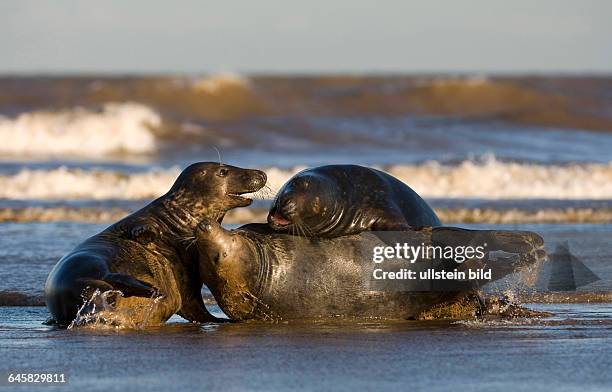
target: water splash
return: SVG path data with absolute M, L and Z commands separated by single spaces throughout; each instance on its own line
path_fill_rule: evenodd
M 116 290 L 111 290 L 102 292 L 98 289 L 96 289 L 89 299 L 84 302 L 79 309 L 75 318 L 68 327 L 68 329 L 72 329 L 76 327 L 88 325 L 101 325 L 117 327 L 121 324 L 116 324 L 116 318 L 114 315 L 113 308 L 109 301 L 109 296 L 123 296 L 123 292 Z
M 526 292 L 533 292 L 538 282 L 541 273 L 545 264 L 548 260 L 548 255 L 545 250 L 534 246 L 533 251 L 514 256 L 519 258 L 514 269 L 513 273 L 502 279 L 489 283 L 483 287 L 485 295 L 497 298 L 503 298 L 511 303 L 519 305 L 518 299 L 522 297 Z
M 165 297 L 162 295 L 157 296 L 154 294 L 151 298 L 151 300 L 147 306 L 145 313 L 145 315 L 141 323 L 140 322 L 137 329 L 142 329 L 146 328 L 149 324 L 149 320 L 151 316 L 156 308 L 157 304 Z
M 164 297 L 160 295 L 156 295 L 152 296 L 144 308 L 141 317 L 137 317 L 133 309 L 127 308 L 119 308 L 115 307 L 114 303 L 118 297 L 124 297 L 123 293 L 118 290 L 111 290 L 102 292 L 97 288 L 90 298 L 84 302 L 79 309 L 75 318 L 68 327 L 68 329 L 73 329 L 77 327 L 84 327 L 98 329 L 136 329 L 141 330 L 149 326 L 149 320 L 159 304 Z

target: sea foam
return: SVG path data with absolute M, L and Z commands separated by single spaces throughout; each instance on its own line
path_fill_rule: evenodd
M 403 181 L 425 198 L 529 199 L 612 199 L 612 163 L 599 163 L 556 165 L 504 162 L 491 157 L 482 161 L 467 160 L 455 165 L 449 165 L 434 161 L 417 164 L 392 165 L 383 169 Z M 61 167 L 49 170 L 24 169 L 12 174 L 0 175 L 0 198 L 53 200 L 62 199 L 146 199 L 160 196 L 168 190 L 180 172 L 178 167 L 135 173 L 126 173 L 117 171 L 73 169 Z M 268 176 L 268 185 L 272 191 L 265 195 L 270 199 L 290 177 L 305 167 L 296 167 L 288 169 L 275 167 L 264 168 Z
M 150 108 L 138 103 L 106 103 L 100 111 L 94 111 L 78 107 L 59 111 L 37 111 L 23 113 L 14 118 L 0 116 L 0 140 L 4 140 L 0 147 L 0 155 L 42 156 L 66 155 L 96 157 L 112 154 L 129 153 L 143 154 L 156 152 L 158 146 L 152 129 L 161 126 L 161 116 Z

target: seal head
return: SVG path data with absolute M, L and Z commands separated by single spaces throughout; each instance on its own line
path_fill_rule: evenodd
M 295 235 L 333 237 L 358 233 L 371 230 L 384 231 L 399 231 L 424 227 L 440 226 L 440 221 L 429 205 L 415 192 L 408 186 L 393 176 L 375 169 L 354 165 L 329 165 L 302 171 L 290 179 L 279 192 L 268 214 L 268 224 L 274 230 L 288 232 Z
M 338 221 L 344 209 L 344 205 L 341 192 L 321 173 L 314 171 L 306 171 L 291 179 L 279 192 L 272 206 L 267 219 L 269 224 L 273 229 L 287 231 L 297 234 L 307 236 L 322 232 Z
M 258 301 L 255 292 L 256 281 L 261 271 L 262 261 L 257 247 L 245 236 L 238 232 L 226 230 L 214 221 L 202 221 L 195 230 L 196 243 L 200 257 L 199 261 L 200 275 L 219 303 L 224 304 L 223 310 L 232 320 L 240 320 L 254 313 L 258 307 Z
M 248 206 L 252 203 L 252 199 L 242 196 L 243 194 L 257 191 L 265 185 L 267 178 L 263 171 L 239 168 L 239 167 L 210 162 L 194 163 L 188 167 L 181 173 L 168 193 L 174 195 L 178 200 L 184 195 L 185 202 L 188 197 L 193 197 L 196 201 L 204 195 L 208 197 L 213 197 L 213 202 L 211 206 L 208 199 L 209 208 L 217 207 L 228 210 L 232 208 Z

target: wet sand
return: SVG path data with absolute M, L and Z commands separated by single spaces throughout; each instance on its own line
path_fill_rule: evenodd
M 338 322 L 271 324 L 252 323 L 196 326 L 188 324 L 175 317 L 165 327 L 143 331 L 109 330 L 58 330 L 40 324 L 48 315 L 43 307 L 0 307 L 0 343 L 3 360 L 1 370 L 23 371 L 30 370 L 66 372 L 69 380 L 67 385 L 43 390 L 119 391 L 136 387 L 154 391 L 181 390 L 265 391 L 276 390 L 350 391 L 365 390 L 413 390 L 446 391 L 450 390 L 499 391 L 605 391 L 612 383 L 612 304 L 533 304 L 530 308 L 554 313 L 551 318 L 490 322 L 370 322 L 352 323 Z M 27 390 L 23 386 L 0 389 Z

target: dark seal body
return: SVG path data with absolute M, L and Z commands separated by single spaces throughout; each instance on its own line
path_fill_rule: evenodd
M 152 325 L 164 323 L 174 312 L 193 322 L 218 321 L 205 309 L 200 292 L 202 283 L 199 273 L 198 259 L 196 247 L 189 246 L 193 240 L 193 231 L 201 220 L 210 219 L 220 222 L 228 210 L 250 204 L 251 200 L 239 195 L 259 190 L 266 182 L 265 173 L 216 163 L 195 163 L 182 172 L 169 192 L 132 214 L 83 242 L 58 262 L 48 276 L 45 287 L 45 301 L 55 323 L 60 326 L 67 326 L 74 320 L 80 307 L 97 292 L 106 293 L 120 291 L 121 295 L 112 295 L 113 309 L 118 313 L 126 314 L 133 325 Z M 154 301 L 152 297 L 161 297 Z
M 200 224 L 196 232 L 197 244 L 200 249 L 200 265 L 202 278 L 225 313 L 234 320 L 260 319 L 267 320 L 343 317 L 354 318 L 411 319 L 439 304 L 460 299 L 471 291 L 443 290 L 411 290 L 381 289 L 371 280 L 373 269 L 377 266 L 372 259 L 372 248 L 388 244 L 375 232 L 364 232 L 359 234 L 334 238 L 305 237 L 273 232 L 266 225 L 252 224 L 233 231 L 227 231 L 214 222 Z M 421 231 L 408 231 L 400 235 L 414 244 L 433 243 L 444 245 L 488 240 L 494 244 L 493 249 L 515 250 L 523 255 L 539 250 L 544 243 L 538 235 L 527 232 L 476 231 L 444 227 Z M 530 264 L 537 258 L 521 257 L 500 270 L 495 280 L 513 272 L 518 265 Z M 465 267 L 472 265 L 466 261 Z
M 394 177 L 379 170 L 355 165 L 328 165 L 302 171 L 294 176 L 281 188 L 268 215 L 268 222 L 273 229 L 306 236 L 334 237 L 371 230 L 378 231 L 397 231 L 412 228 L 431 227 L 440 226 L 440 221 L 430 206 L 415 192 L 407 185 Z

